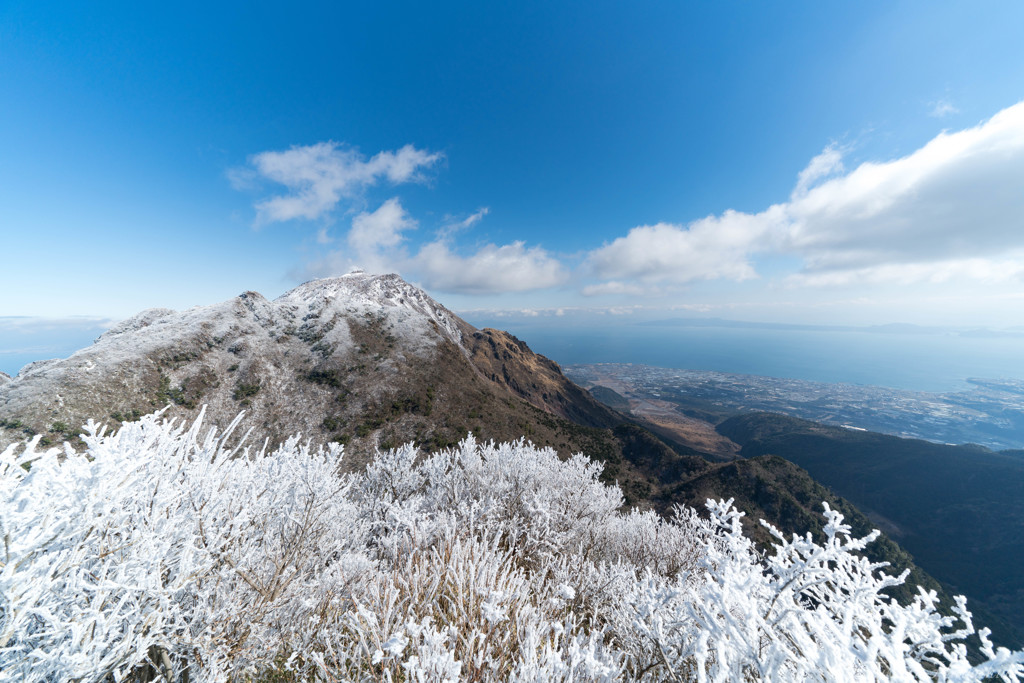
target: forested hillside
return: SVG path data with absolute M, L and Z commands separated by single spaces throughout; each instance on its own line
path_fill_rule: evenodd
M 812 477 L 856 505 L 914 556 L 918 563 L 957 592 L 963 592 L 1015 626 L 1018 634 L 1024 630 L 1024 588 L 1021 569 L 1024 563 L 1024 460 L 1015 453 L 1000 453 L 976 446 L 951 446 L 829 426 L 773 414 L 758 413 L 734 417 L 718 425 L 719 432 L 742 445 L 742 455 L 750 458 L 772 453 L 805 468 Z

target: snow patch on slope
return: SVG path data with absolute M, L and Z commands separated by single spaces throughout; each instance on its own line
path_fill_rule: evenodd
M 299 286 L 276 299 L 275 303 L 304 306 L 319 313 L 319 307 L 326 309 L 341 309 L 352 312 L 370 308 L 375 309 L 385 308 L 399 315 L 392 315 L 392 322 L 399 323 L 410 318 L 409 313 L 415 314 L 413 318 L 423 316 L 437 324 L 442 334 L 455 343 L 462 346 L 463 335 L 453 314 L 420 289 L 409 284 L 396 274 L 370 275 L 360 270 L 342 276 L 311 281 Z
M 117 324 L 101 335 L 98 339 L 104 339 L 135 331 L 151 325 L 156 321 L 164 317 L 175 314 L 175 310 L 164 308 L 152 308 L 143 311 Z

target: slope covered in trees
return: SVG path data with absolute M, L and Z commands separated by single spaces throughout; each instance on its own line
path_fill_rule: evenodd
M 553 451 L 524 444 L 481 445 L 472 440 L 425 457 L 409 446 L 380 453 L 358 475 L 341 471 L 342 446 L 313 450 L 293 438 L 271 455 L 227 448 L 232 440 L 147 417 L 107 437 L 93 424 L 84 436 L 87 452 L 37 451 L 38 438 L 24 450 L 13 446 L 0 455 L 0 525 L 6 541 L 0 579 L 0 670 L 5 678 L 26 681 L 101 681 L 162 675 L 168 681 L 280 680 L 281 676 L 314 680 L 520 681 L 843 680 L 980 681 L 996 673 L 1013 682 L 1024 676 L 1024 653 L 993 648 L 981 632 L 985 662 L 971 666 L 961 641 L 974 630 L 962 600 L 957 623 L 934 612 L 935 594 L 923 593 L 906 608 L 880 592 L 898 580 L 856 553 L 874 538 L 856 539 L 840 514 L 825 507 L 825 543 L 777 534 L 773 552 L 763 557 L 740 531 L 741 514 L 727 502 L 709 502 L 710 521 L 681 506 L 669 522 L 651 512 L 620 512 L 622 493 L 599 482 L 600 465 L 581 455 L 562 461 Z

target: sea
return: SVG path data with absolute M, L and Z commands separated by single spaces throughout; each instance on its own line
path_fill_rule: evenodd
M 960 333 L 884 332 L 861 329 L 784 329 L 719 326 L 683 326 L 628 324 L 557 326 L 545 322 L 507 324 L 502 327 L 524 341 L 535 351 L 561 364 L 628 363 L 825 382 L 880 386 L 920 392 L 950 392 L 970 389 L 967 378 L 1024 380 L 1024 336 L 973 335 Z
M 32 362 L 57 358 L 66 358 L 78 350 L 88 346 L 107 329 L 110 321 L 94 319 L 66 319 L 58 320 L 6 317 L 0 316 L 0 371 L 14 377 L 25 366 Z

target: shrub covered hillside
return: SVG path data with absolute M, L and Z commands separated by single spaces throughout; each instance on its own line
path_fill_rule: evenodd
M 897 580 L 853 553 L 872 539 L 852 539 L 840 516 L 827 509 L 827 543 L 779 537 L 773 554 L 760 557 L 740 532 L 739 515 L 727 502 L 709 502 L 710 522 L 681 507 L 670 522 L 648 512 L 620 513 L 621 493 L 598 482 L 599 466 L 580 454 L 562 462 L 555 453 L 522 443 L 483 446 L 468 438 L 456 448 L 424 457 L 409 446 L 381 453 L 361 474 L 339 474 L 340 445 L 314 451 L 294 437 L 273 453 L 226 450 L 223 437 L 148 416 L 109 435 L 90 422 L 83 453 L 10 447 L 0 457 L 0 679 L 23 681 L 505 681 L 786 681 L 903 680 L 978 681 L 994 675 L 1020 681 L 1024 653 L 992 648 L 981 632 L 987 661 L 971 666 L 962 641 L 974 628 L 961 600 L 958 623 L 934 612 L 934 595 L 924 594 L 903 608 L 878 592 Z

